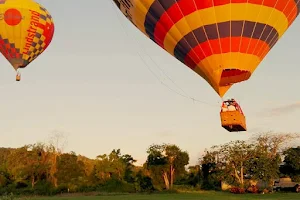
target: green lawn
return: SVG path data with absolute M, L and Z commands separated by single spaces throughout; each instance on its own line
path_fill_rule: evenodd
M 141 195 L 111 195 L 103 196 L 105 195 L 93 196 L 86 196 L 64 197 L 58 197 L 34 198 L 34 200 L 221 200 L 260 200 L 300 200 L 300 194 L 294 193 L 285 193 L 263 194 L 234 194 L 219 192 L 200 192 L 202 193 L 179 194 L 163 194 Z

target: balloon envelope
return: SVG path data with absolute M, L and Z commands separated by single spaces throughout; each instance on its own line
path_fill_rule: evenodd
M 24 68 L 36 58 L 47 48 L 51 41 L 54 33 L 54 24 L 51 16 L 47 10 L 39 4 L 31 0 L 0 0 L 0 51 L 16 70 L 19 68 Z
M 300 0 L 113 0 L 118 7 L 129 20 L 140 30 L 158 45 L 205 79 L 214 89 L 218 93 L 221 98 L 232 85 L 249 79 L 259 64 L 271 49 L 282 36 L 298 15 L 300 10 Z

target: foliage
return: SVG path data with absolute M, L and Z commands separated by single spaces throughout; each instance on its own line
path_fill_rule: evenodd
M 81 194 L 76 195 L 59 197 L 51 198 L 47 197 L 43 197 L 31 198 L 31 200 L 100 200 L 98 199 L 105 200 L 153 200 L 210 200 L 299 200 L 299 194 L 293 193 L 276 193 L 265 195 L 238 195 L 232 194 L 228 192 L 216 192 L 213 191 L 209 192 L 200 192 L 178 193 L 173 193 L 139 194 L 102 194 L 94 196 L 80 195 Z
M 152 193 L 163 191 L 169 194 L 180 191 L 195 191 L 206 189 L 220 190 L 223 181 L 232 186 L 231 192 L 236 193 L 258 193 L 258 188 L 250 185 L 251 181 L 261 181 L 267 184 L 261 190 L 268 188 L 274 179 L 279 177 L 280 173 L 286 176 L 290 176 L 295 180 L 300 180 L 300 147 L 287 149 L 283 152 L 284 164 L 279 168 L 281 161 L 281 150 L 286 141 L 295 137 L 288 134 L 267 134 L 258 135 L 254 141 L 233 141 L 207 149 L 196 165 L 187 167 L 189 163 L 189 154 L 174 144 L 156 144 L 150 145 L 147 151 L 147 159 L 143 166 L 135 166 L 136 160 L 130 154 L 122 154 L 120 149 L 113 149 L 110 153 L 98 155 L 94 160 L 73 152 L 65 153 L 59 145 L 59 137 L 53 137 L 49 144 L 39 143 L 26 145 L 19 148 L 0 148 L 0 195 L 6 195 L 1 198 L 11 198 L 6 194 L 23 195 L 54 195 L 64 193 L 86 192 L 133 193 L 143 192 Z
M 2 195 L 4 196 L 0 196 L 0 200 L 15 200 L 15 196 L 11 193 L 7 194 Z
M 205 177 L 203 178 L 208 186 L 216 183 L 210 183 L 209 179 L 212 178 L 214 182 L 226 181 L 228 183 L 242 187 L 244 187 L 244 177 L 247 172 L 247 163 L 249 159 L 253 157 L 254 153 L 254 147 L 252 144 L 248 144 L 244 141 L 234 141 L 218 146 L 214 146 L 210 152 L 209 150 L 202 161 L 202 169 Z
M 68 154 L 63 154 L 59 156 L 57 164 L 58 171 L 57 169 L 56 177 L 58 178 L 58 184 L 61 185 L 65 185 L 73 189 L 78 187 L 86 182 L 85 172 L 84 167 L 84 163 L 80 160 L 78 160 L 78 158 L 74 152 L 72 152 Z
M 151 177 L 148 176 L 144 174 L 142 170 L 141 170 L 137 173 L 136 178 L 136 191 L 141 192 L 153 192 L 155 190 L 154 187 Z
M 258 194 L 259 190 L 257 186 L 251 185 L 247 190 L 247 192 L 256 194 L 257 192 Z
M 290 148 L 283 152 L 284 158 L 284 165 L 281 166 L 280 171 L 282 174 L 293 177 L 293 180 L 296 181 L 300 181 L 300 146 L 295 148 Z
M 230 192 L 236 194 L 244 194 L 245 193 L 245 189 L 243 188 L 238 187 L 234 187 L 230 189 Z
M 128 193 L 134 193 L 136 192 L 134 184 L 125 182 L 117 179 L 110 179 L 104 184 L 99 186 L 99 191 L 111 192 Z
M 200 161 L 202 168 L 201 168 L 203 176 L 203 180 L 202 189 L 210 190 L 212 189 L 216 189 L 220 187 L 220 184 L 223 177 L 222 176 L 222 171 L 218 164 L 217 158 L 218 152 L 213 150 L 211 151 L 206 151 L 206 153 Z
M 151 145 L 147 151 L 148 155 L 146 163 L 146 167 L 150 172 L 154 181 L 159 185 L 165 184 L 165 189 L 172 189 L 174 181 L 180 179 L 185 173 L 185 167 L 189 162 L 189 156 L 187 152 L 181 150 L 178 146 L 174 145 L 162 144 L 164 145 Z

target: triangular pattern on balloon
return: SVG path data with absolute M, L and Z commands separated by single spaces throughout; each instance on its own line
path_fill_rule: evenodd
M 34 60 L 44 51 L 45 51 L 51 42 L 54 34 L 54 23 L 52 17 L 44 7 L 32 0 L 0 0 L 0 17 L 3 20 L 0 20 L 0 51 L 16 70 L 25 67 Z

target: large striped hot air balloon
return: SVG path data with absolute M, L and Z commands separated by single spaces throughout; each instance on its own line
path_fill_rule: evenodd
M 251 75 L 266 55 L 296 18 L 300 10 L 300 0 L 114 0 L 118 7 L 131 22 L 140 30 L 152 40 L 164 49 L 202 77 L 211 85 L 221 98 L 233 84 L 249 79 Z
M 141 31 L 158 45 L 206 80 L 221 98 L 225 94 L 232 85 L 249 79 L 257 67 L 271 49 L 282 36 L 298 15 L 300 10 L 300 0 L 113 0 L 124 15 Z M 222 126 L 229 131 L 246 131 L 246 126 L 245 117 L 239 105 L 233 100 L 223 101 L 222 109 L 233 108 L 230 112 L 224 111 L 220 112 Z
M 0 0 L 0 51 L 17 72 L 19 68 L 24 68 L 40 55 L 48 46 L 52 39 L 54 32 L 54 24 L 51 16 L 47 10 L 39 4 L 32 0 Z M 17 81 L 21 80 L 18 72 L 17 77 Z

